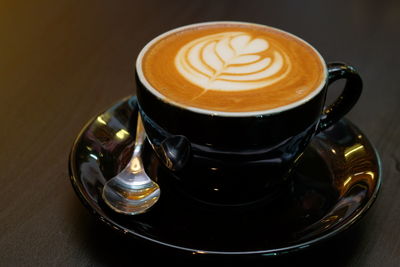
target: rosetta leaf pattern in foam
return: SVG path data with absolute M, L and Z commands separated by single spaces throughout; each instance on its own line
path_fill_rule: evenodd
M 175 58 L 175 64 L 180 74 L 186 79 L 192 83 L 204 89 L 204 92 L 208 90 L 235 91 L 255 89 L 273 84 L 286 76 L 288 68 L 281 74 L 284 65 L 290 62 L 284 62 L 286 57 L 279 51 L 271 49 L 268 41 L 261 38 L 253 38 L 249 34 L 242 32 L 225 32 L 223 33 L 210 35 L 193 40 L 180 49 Z M 262 53 L 268 50 L 268 54 Z

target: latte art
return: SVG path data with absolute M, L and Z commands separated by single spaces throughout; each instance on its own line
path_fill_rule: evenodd
M 199 38 L 188 43 L 180 49 L 175 58 L 175 65 L 180 74 L 189 81 L 205 90 L 210 90 L 233 91 L 254 89 L 269 86 L 284 78 L 290 70 L 290 63 L 285 55 L 281 52 L 271 48 L 269 42 L 263 38 L 254 38 L 250 35 L 244 32 L 224 32 L 222 33 L 214 34 Z

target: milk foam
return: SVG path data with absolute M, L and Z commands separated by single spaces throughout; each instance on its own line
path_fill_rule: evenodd
M 281 51 L 271 48 L 268 40 L 261 38 L 254 38 L 249 33 L 233 31 L 215 34 L 211 34 L 194 40 L 188 43 L 181 48 L 176 55 L 175 60 L 175 65 L 179 73 L 187 80 L 205 90 L 235 91 L 250 90 L 272 85 L 287 76 L 290 71 L 291 65 L 287 56 Z M 267 49 L 269 53 L 265 56 Z M 283 72 L 284 66 L 287 66 Z

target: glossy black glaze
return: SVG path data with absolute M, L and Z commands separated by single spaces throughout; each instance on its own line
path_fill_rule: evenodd
M 292 185 L 271 203 L 261 202 L 255 205 L 238 208 L 223 208 L 204 204 L 179 192 L 171 181 L 171 175 L 159 162 L 149 145 L 143 158 L 148 174 L 160 184 L 162 192 L 159 202 L 145 214 L 134 216 L 126 216 L 115 213 L 106 206 L 101 198 L 101 191 L 104 183 L 122 169 L 128 161 L 133 149 L 132 144 L 134 139 L 137 113 L 135 97 L 122 101 L 100 114 L 86 125 L 75 141 L 70 155 L 69 168 L 72 185 L 84 205 L 102 222 L 110 226 L 119 233 L 148 241 L 159 249 L 168 248 L 193 255 L 214 254 L 269 256 L 275 256 L 307 248 L 326 240 L 350 227 L 366 213 L 376 198 L 381 181 L 381 171 L 378 156 L 365 136 L 352 124 L 346 120 L 342 120 L 314 138 L 293 172 Z M 131 242 L 139 242 L 136 238 Z
M 254 202 L 266 198 L 273 198 L 280 189 L 287 184 L 291 169 L 295 167 L 295 161 L 302 153 L 316 132 L 326 128 L 338 120 L 351 109 L 358 99 L 361 93 L 362 85 L 360 77 L 353 68 L 343 63 L 330 63 L 328 67 L 328 79 L 323 89 L 310 100 L 299 106 L 280 112 L 242 117 L 233 117 L 199 113 L 191 111 L 161 99 L 146 89 L 136 74 L 138 101 L 146 132 L 155 150 L 166 166 L 175 171 L 177 179 L 174 180 L 183 190 L 197 198 L 209 203 L 220 205 L 237 205 Z M 347 83 L 343 92 L 335 103 L 324 110 L 327 87 L 330 83 L 342 78 L 346 79 Z M 179 149 L 165 150 L 163 144 L 171 138 L 179 139 Z M 195 178 L 187 173 L 199 173 Z M 191 177 L 185 179 L 178 177 Z
M 153 138 L 153 131 L 157 131 L 157 137 L 169 134 L 174 135 L 184 135 L 194 144 L 198 147 L 207 147 L 209 152 L 228 152 L 232 154 L 259 154 L 261 150 L 267 149 L 287 140 L 310 127 L 310 125 L 317 124 L 325 101 L 325 89 L 308 103 L 300 106 L 291 110 L 271 115 L 261 115 L 246 117 L 232 117 L 208 115 L 191 111 L 169 103 L 159 98 L 150 92 L 144 87 L 136 76 L 138 100 L 140 104 L 141 109 L 145 115 L 143 119 L 147 121 L 146 130 L 150 130 L 151 138 Z M 241 139 L 241 143 L 236 141 Z M 255 129 L 251 132 L 249 129 Z

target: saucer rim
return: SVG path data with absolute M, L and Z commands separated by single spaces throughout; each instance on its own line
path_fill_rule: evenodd
M 376 160 L 377 174 L 378 172 L 376 185 L 368 201 L 350 216 L 344 222 L 330 231 L 326 232 L 315 238 L 289 246 L 263 250 L 235 251 L 229 251 L 207 250 L 191 248 L 172 244 L 148 237 L 125 227 L 119 224 L 114 220 L 109 217 L 104 215 L 103 209 L 98 205 L 90 205 L 91 200 L 84 189 L 80 188 L 77 181 L 78 177 L 76 171 L 76 152 L 77 146 L 83 135 L 96 119 L 99 115 L 108 111 L 112 108 L 129 100 L 136 97 L 134 94 L 123 98 L 117 101 L 101 112 L 95 115 L 84 124 L 73 142 L 68 159 L 68 163 L 69 179 L 76 194 L 84 206 L 98 219 L 121 234 L 141 239 L 150 243 L 178 250 L 184 252 L 188 252 L 192 255 L 200 254 L 215 255 L 250 255 L 273 256 L 277 256 L 305 249 L 322 242 L 326 241 L 348 229 L 365 216 L 367 212 L 374 203 L 381 188 L 382 180 L 382 161 L 376 148 L 366 137 L 366 142 L 372 150 Z M 356 125 L 346 118 L 342 118 L 346 123 L 361 133 L 363 133 Z

